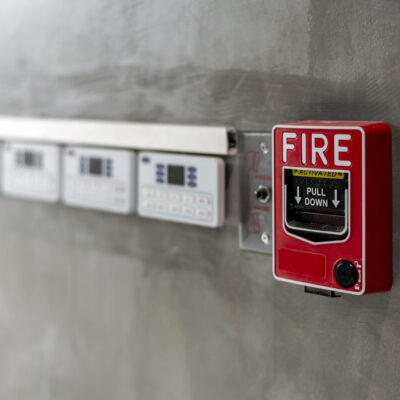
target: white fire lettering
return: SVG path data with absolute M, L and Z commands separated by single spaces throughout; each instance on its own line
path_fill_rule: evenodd
M 289 139 L 295 139 L 297 138 L 297 134 L 292 132 L 284 132 L 283 135 L 283 162 L 287 162 L 287 151 L 289 150 L 293 150 L 295 149 L 295 145 L 286 141 Z
M 301 161 L 303 165 L 306 165 L 308 161 L 307 142 L 307 135 L 304 133 L 301 134 L 301 141 L 297 140 L 297 133 L 293 132 L 283 132 L 283 143 L 282 147 L 283 151 L 283 162 L 286 163 L 288 159 L 288 151 L 297 151 L 296 146 L 301 145 Z M 325 153 L 327 152 L 329 145 L 328 137 L 321 133 L 311 133 L 311 164 L 316 166 L 318 159 L 325 165 L 328 165 L 328 161 Z M 333 157 L 333 162 L 335 166 L 343 167 L 344 166 L 351 166 L 351 161 L 343 159 L 343 153 L 349 153 L 349 148 L 341 143 L 348 141 L 352 138 L 350 134 L 335 134 L 333 137 L 333 144 L 334 148 Z M 293 142 L 289 142 L 290 139 L 294 140 Z

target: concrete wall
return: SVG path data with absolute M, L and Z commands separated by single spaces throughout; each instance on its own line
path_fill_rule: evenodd
M 302 293 L 302 288 L 273 281 L 270 257 L 238 251 L 237 160 L 229 159 L 228 220 L 223 229 L 211 230 L 143 219 L 0 198 L 0 399 L 21 399 L 240 400 L 279 399 L 285 400 L 398 399 L 400 365 L 399 204 L 400 96 L 400 3 L 396 0 L 279 1 L 211 0 L 164 0 L 142 1 L 72 0 L 0 1 L 0 114 L 76 117 L 234 125 L 241 128 L 269 130 L 274 123 L 302 119 L 358 119 L 387 121 L 393 128 L 394 178 L 394 288 L 390 293 L 363 297 L 322 298 Z

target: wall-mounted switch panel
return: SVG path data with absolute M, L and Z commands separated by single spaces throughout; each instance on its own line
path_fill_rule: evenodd
M 138 212 L 141 216 L 211 227 L 217 227 L 223 225 L 225 214 L 225 171 L 224 162 L 221 158 L 202 156 L 183 155 L 148 152 L 140 152 L 138 158 Z
M 132 151 L 69 146 L 64 151 L 64 178 L 63 199 L 64 203 L 68 205 L 118 213 L 129 213 L 134 210 L 135 168 L 135 153 Z
M 3 145 L 2 168 L 2 185 L 4 194 L 12 196 L 49 202 L 58 202 L 60 195 L 60 148 L 55 145 L 7 142 Z
M 239 136 L 240 168 L 240 214 L 239 237 L 241 249 L 271 254 L 272 252 L 272 152 L 271 133 L 243 132 Z

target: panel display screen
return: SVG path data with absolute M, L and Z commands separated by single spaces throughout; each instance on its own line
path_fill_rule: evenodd
M 35 158 L 34 153 L 30 152 L 25 152 L 24 157 L 24 164 L 27 166 L 34 166 L 35 164 Z
M 102 161 L 104 161 L 100 158 L 90 158 L 89 161 L 89 173 L 92 175 L 102 175 Z
M 167 170 L 168 168 L 168 184 L 180 185 L 182 186 L 186 183 L 184 182 L 185 174 L 185 170 L 184 166 L 168 165 Z

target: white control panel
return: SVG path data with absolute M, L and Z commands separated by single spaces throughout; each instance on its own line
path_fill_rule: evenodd
M 57 202 L 60 197 L 60 147 L 53 145 L 7 142 L 3 144 L 2 165 L 2 186 L 4 194 L 13 196 L 50 202 Z
M 135 168 L 135 153 L 130 151 L 120 150 L 69 146 L 64 151 L 64 178 L 63 199 L 64 203 L 68 205 L 120 213 L 129 213 L 134 210 Z
M 220 226 L 224 223 L 225 211 L 225 173 L 224 162 L 221 158 L 201 156 L 195 156 L 148 152 L 140 152 L 138 158 L 138 213 L 142 216 L 212 227 Z

